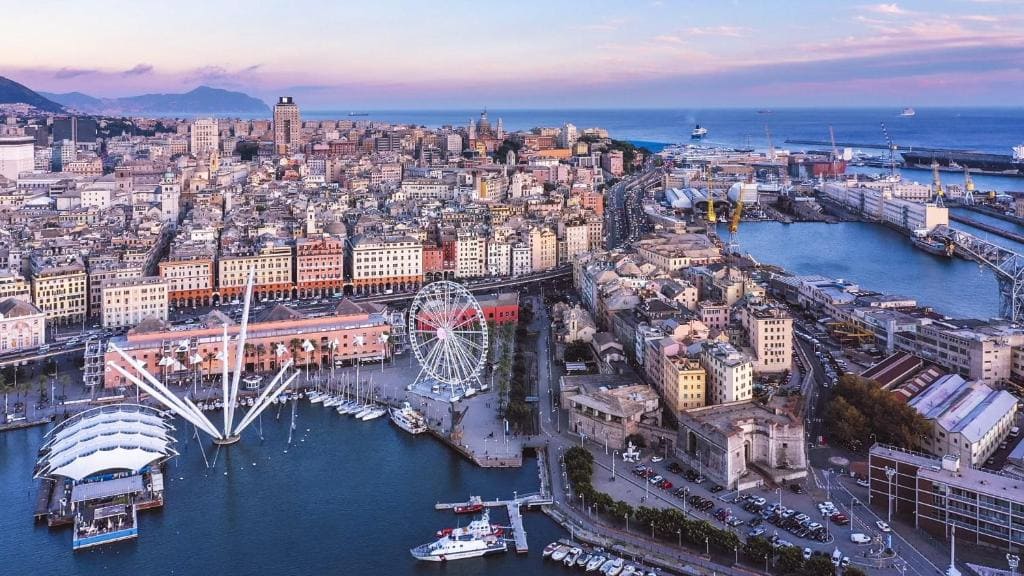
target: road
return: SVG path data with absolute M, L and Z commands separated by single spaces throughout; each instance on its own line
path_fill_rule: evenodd
M 642 201 L 647 188 L 653 185 L 660 184 L 662 176 L 661 170 L 650 166 L 642 173 L 628 177 L 609 188 L 606 194 L 607 205 L 605 211 L 606 246 L 609 250 L 616 248 L 627 242 L 637 239 L 642 234 L 645 221 L 642 210 Z

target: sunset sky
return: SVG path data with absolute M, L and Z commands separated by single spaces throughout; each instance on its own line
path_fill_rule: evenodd
M 820 1 L 596 1 L 438 2 L 258 1 L 180 0 L 173 2 L 35 0 L 11 2 L 4 10 L 4 31 L 0 36 L 0 73 L 37 90 L 56 92 L 80 91 L 95 96 L 123 96 L 151 92 L 182 92 L 201 84 L 247 92 L 271 103 L 279 94 L 293 95 L 305 109 L 360 108 L 567 107 L 627 107 L 864 105 L 1020 105 L 1024 86 L 1024 0 L 943 0 L 870 3 Z

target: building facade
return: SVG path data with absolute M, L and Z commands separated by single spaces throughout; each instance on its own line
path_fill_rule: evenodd
M 299 107 L 290 96 L 282 96 L 274 107 L 273 114 L 273 128 L 275 149 L 280 153 L 286 153 L 294 151 L 301 145 L 301 123 Z
M 31 303 L 21 299 L 12 297 L 0 300 L 0 353 L 7 353 L 37 348 L 45 343 L 45 333 L 46 315 Z
M 344 272 L 345 240 L 341 238 L 326 234 L 296 240 L 296 293 L 299 298 L 340 294 L 344 288 Z
M 102 327 L 107 328 L 116 328 L 133 327 L 149 317 L 165 321 L 168 317 L 168 283 L 159 276 L 138 278 L 109 280 L 102 285 Z

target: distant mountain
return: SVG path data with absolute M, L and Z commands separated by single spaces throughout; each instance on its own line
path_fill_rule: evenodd
M 48 112 L 58 113 L 64 111 L 63 107 L 59 104 L 35 92 L 23 85 L 19 83 L 2 76 L 0 76 L 0 104 L 18 104 L 18 103 L 31 105 L 40 110 Z
M 58 102 L 67 108 L 83 111 L 101 109 L 103 105 L 103 100 L 78 92 L 58 93 L 40 92 L 40 94 L 51 100 Z
M 62 94 L 47 94 L 51 98 L 67 107 L 74 108 L 84 113 L 101 114 L 223 114 L 242 113 L 247 114 L 270 113 L 270 107 L 261 100 L 242 93 L 204 86 L 200 86 L 189 92 L 181 94 L 146 94 L 137 96 L 114 98 L 97 98 L 78 92 Z

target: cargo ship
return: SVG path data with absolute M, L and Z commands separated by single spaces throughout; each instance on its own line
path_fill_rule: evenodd
M 959 151 L 901 151 L 904 166 L 930 170 L 934 162 L 940 170 L 959 171 L 966 169 L 972 172 L 986 174 L 996 174 L 1020 176 L 1024 174 L 1024 145 L 1014 147 L 1012 155 Z

